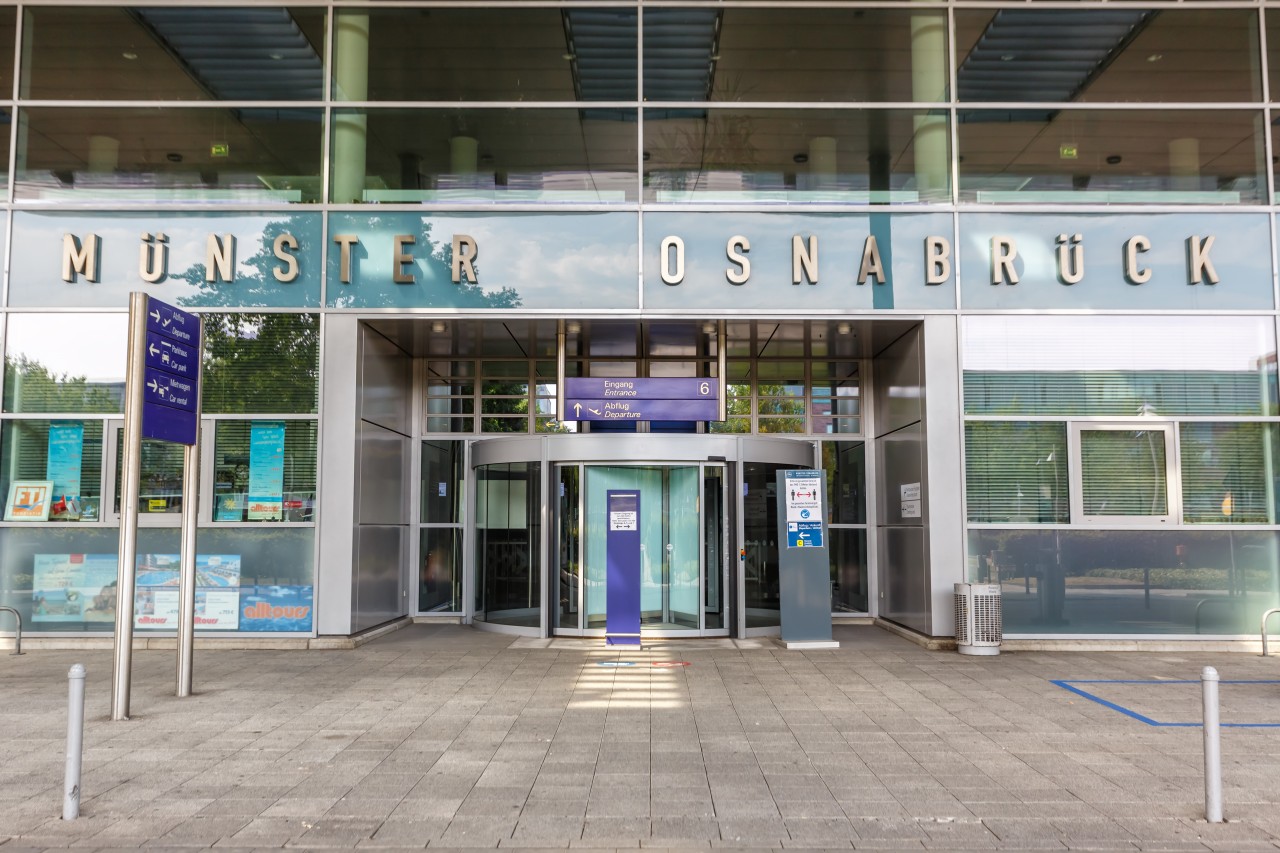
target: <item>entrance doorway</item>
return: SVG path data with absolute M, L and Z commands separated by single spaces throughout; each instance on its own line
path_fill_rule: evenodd
M 559 633 L 604 632 L 607 614 L 606 536 L 607 494 L 609 490 L 634 490 L 640 497 L 640 599 L 641 633 L 727 635 L 725 591 L 728 585 L 726 486 L 724 463 L 669 464 L 576 464 L 557 465 L 561 512 L 557 520 L 558 540 L 559 604 L 555 628 Z

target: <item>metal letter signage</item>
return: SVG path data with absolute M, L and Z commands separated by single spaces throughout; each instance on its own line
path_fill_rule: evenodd
M 565 378 L 565 420 L 586 421 L 623 420 L 692 421 L 710 421 L 719 419 L 719 389 L 717 380 L 697 378 L 647 378 L 625 379 L 603 378 Z
M 143 437 L 190 445 L 195 445 L 199 396 L 198 372 L 201 347 L 201 321 L 199 317 L 150 297 L 147 306 L 147 312 L 142 427 Z
M 641 541 L 640 524 L 640 494 L 634 491 L 608 490 L 607 495 L 606 573 L 606 642 L 611 645 L 640 645 Z

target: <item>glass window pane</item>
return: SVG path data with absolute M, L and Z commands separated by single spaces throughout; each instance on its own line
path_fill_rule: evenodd
M 259 8 L 26 7 L 22 34 L 25 41 L 22 97 L 34 99 L 291 101 L 321 99 L 323 92 L 324 13 L 322 9 Z M 4 73 L 6 89 L 12 59 Z
M 905 203 L 950 200 L 947 117 L 944 112 L 881 109 L 835 110 L 760 110 L 719 108 L 710 110 L 647 110 L 645 117 L 645 200 L 653 202 L 794 202 Z
M 833 613 L 868 613 L 868 582 L 867 531 L 862 529 L 834 528 L 829 531 L 831 539 L 831 605 Z
M 100 516 L 103 429 L 101 421 L 80 421 L 17 420 L 4 422 L 0 443 L 0 496 L 7 501 L 11 485 L 16 481 L 52 481 L 50 521 L 97 521 Z
M 1243 102 L 1260 98 L 1261 88 L 1256 11 L 1243 9 L 1152 9 L 1131 8 L 1047 9 L 1028 7 L 996 10 L 956 10 L 957 82 L 961 101 L 1110 102 Z
M 271 203 L 315 202 L 319 200 L 322 111 L 309 109 L 75 108 L 32 108 L 19 111 L 16 197 L 23 200 L 56 201 L 69 199 L 154 203 L 200 201 Z
M 139 514 L 180 514 L 184 497 L 182 487 L 184 446 L 164 441 L 142 439 L 140 451 L 140 474 L 138 504 Z M 116 443 L 114 513 L 120 514 L 122 486 L 123 429 L 116 429 Z
M 828 524 L 866 524 L 866 503 L 865 486 L 866 474 L 865 445 L 861 442 L 825 441 L 821 443 L 823 467 L 827 474 Z
M 603 203 L 635 201 L 637 150 L 634 109 L 592 109 L 373 109 L 334 111 L 332 201 L 341 203 L 380 202 L 523 202 L 544 201 Z
M 880 9 L 732 8 L 678 9 L 646 8 L 644 13 L 645 71 L 645 101 L 895 101 L 946 101 L 946 14 Z
M 966 414 L 1195 415 L 1276 415 L 1275 330 L 1269 319 L 1239 317 L 970 317 L 964 318 L 964 405 Z
M 969 530 L 968 578 L 977 582 L 999 582 L 1002 588 L 1002 617 L 1005 635 L 1032 634 L 1098 635 L 1124 634 L 1243 635 L 1256 638 L 1262 611 L 1275 605 L 1275 590 L 1280 587 L 1280 540 L 1274 531 L 1199 528 L 1171 530 Z
M 970 422 L 965 425 L 966 493 L 969 522 L 1052 523 L 1069 523 L 1066 424 L 1037 422 Z
M 16 10 L 14 6 L 0 6 L 0 98 L 8 99 L 13 89 L 13 74 L 14 50 L 16 30 Z
M 460 441 L 424 441 L 421 448 L 421 521 L 431 523 L 457 523 L 462 521 L 463 490 L 465 479 L 463 464 L 464 446 Z
M 419 612 L 456 612 L 462 610 L 462 530 L 458 528 L 422 528 L 420 532 L 421 540 L 421 565 L 419 589 Z
M 204 411 L 208 413 L 312 413 L 317 411 L 318 389 L 318 314 L 207 314 L 204 319 L 204 355 L 202 396 Z
M 1180 425 L 1180 464 L 1184 521 L 1192 523 L 1268 524 L 1275 520 L 1275 469 L 1280 433 L 1274 425 L 1251 423 L 1185 423 Z
M 375 10 L 339 9 L 335 20 L 334 97 L 341 100 L 438 101 L 634 101 L 636 97 L 636 10 L 577 8 L 455 8 Z
M 220 522 L 312 521 L 314 517 L 317 455 L 317 424 L 313 421 L 220 421 L 215 422 L 214 467 L 214 498 L 213 521 Z M 252 454 L 255 441 L 272 441 L 283 426 L 283 475 L 278 485 L 270 481 L 270 471 L 259 472 L 260 480 L 255 476 Z M 252 498 L 269 499 L 266 508 L 255 508 Z M 280 502 L 279 511 L 273 511 L 269 503 L 277 497 Z
M 127 314 L 9 314 L 5 361 L 4 411 L 22 413 L 62 412 L 75 413 L 117 413 L 123 411 L 123 390 L 127 344 Z
M 1082 429 L 1080 433 L 1080 453 L 1083 505 L 1085 516 L 1162 516 L 1168 514 L 1165 432 L 1145 429 L 1129 430 L 1104 430 Z
M 1091 110 L 1069 109 L 962 110 L 958 115 L 959 177 L 960 201 L 983 202 L 1034 202 L 1256 204 L 1266 201 L 1264 161 L 1264 115 L 1259 111 Z

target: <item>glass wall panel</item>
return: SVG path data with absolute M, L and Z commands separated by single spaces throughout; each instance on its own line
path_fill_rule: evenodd
M 958 9 L 956 14 L 957 80 L 960 101 L 1073 102 L 1242 102 L 1260 99 L 1261 90 L 1257 12 L 1251 9 L 1152 9 L 1131 8 L 1047 9 L 1024 7 L 997 10 Z
M 335 21 L 334 98 L 359 101 L 634 101 L 636 97 L 636 10 L 576 8 L 339 9 Z
M 204 411 L 211 414 L 267 413 L 305 414 L 317 412 L 319 329 L 318 314 L 254 313 L 250 314 L 206 314 L 204 320 L 204 358 L 202 382 L 202 400 Z
M 442 528 L 421 528 L 419 603 L 419 611 L 424 612 L 459 612 L 462 608 L 462 586 L 463 568 L 462 551 L 463 529 L 454 527 Z
M 962 110 L 958 115 L 959 190 L 961 202 L 1012 202 L 1168 203 L 1229 205 L 1266 203 L 1264 114 L 1256 111 L 1031 109 Z
M 181 511 L 184 497 L 182 486 L 184 462 L 184 446 L 164 441 L 143 439 L 140 448 L 140 477 L 138 497 L 138 513 L 153 515 L 171 515 L 175 524 Z M 123 452 L 118 450 L 116 454 L 114 478 L 115 488 L 113 511 L 115 515 L 119 516 L 122 500 L 122 468 Z M 116 428 L 116 448 L 123 448 L 123 428 Z
M 743 463 L 743 513 L 745 558 L 743 562 L 744 580 L 745 622 L 747 628 L 780 626 L 779 569 L 779 546 L 777 528 L 776 472 L 790 466 L 767 463 L 749 463 Z
M 540 624 L 541 596 L 541 484 L 540 463 L 520 462 L 481 466 L 476 469 L 476 619 L 502 624 L 536 627 Z
M 969 522 L 1050 523 L 1068 523 L 1069 517 L 1066 428 L 1064 423 L 1029 422 L 970 422 L 965 425 L 966 496 Z
M 278 633 L 311 633 L 313 625 L 314 529 L 305 527 L 246 530 L 233 528 L 201 529 L 198 542 L 196 606 L 197 630 Z M 118 549 L 118 528 L 61 526 L 36 528 L 8 527 L 0 530 L 0 603 L 19 608 L 28 629 L 35 632 L 100 632 L 108 635 L 114 630 Z M 180 539 L 178 528 L 141 528 L 138 532 L 139 569 L 134 627 L 144 630 L 176 631 L 176 572 Z
M 572 629 L 581 628 L 580 607 L 580 592 L 581 576 L 580 572 L 581 522 L 579 514 L 580 484 L 580 467 L 576 465 L 560 465 L 556 467 L 558 479 L 558 500 L 556 509 L 557 525 L 557 551 L 558 591 L 557 627 Z
M 0 438 L 0 496 L 8 502 L 11 488 L 16 481 L 47 481 L 52 482 L 49 521 L 96 521 L 100 518 L 103 436 L 102 421 L 56 420 L 24 420 L 5 420 Z
M 21 97 L 34 99 L 117 100 L 219 100 L 258 101 L 318 100 L 323 96 L 324 10 L 303 8 L 61 7 L 27 6 L 23 23 L 24 59 Z M 119 139 L 102 135 L 90 148 L 102 157 L 119 148 Z M 8 57 L 3 84 L 7 90 L 12 60 Z
M 636 195 L 636 134 L 634 110 L 520 109 L 459 109 L 379 109 L 334 111 L 331 201 L 343 203 L 428 202 L 522 202 L 545 201 L 600 203 L 635 201 Z
M 23 413 L 122 413 L 128 315 L 120 314 L 60 314 L 9 314 L 5 360 L 4 411 Z
M 968 575 L 972 581 L 999 583 L 1002 588 L 1003 624 L 1006 634 L 1139 634 L 1244 635 L 1256 638 L 1261 612 L 1280 603 L 1280 549 L 1275 532 L 1201 528 L 1161 530 L 969 530 Z
M 1183 520 L 1188 523 L 1261 524 L 1275 523 L 1277 484 L 1276 462 L 1280 457 L 1280 432 L 1274 424 L 1241 423 L 1199 423 L 1180 424 L 1180 469 L 1182 486 Z
M 836 101 L 946 101 L 946 16 L 941 12 L 922 13 L 895 9 L 739 9 L 644 9 L 645 101 L 831 102 Z
M 868 613 L 868 590 L 867 529 L 834 528 L 829 531 L 831 539 L 831 604 L 833 613 Z
M 214 497 L 213 520 L 217 522 L 302 522 L 314 520 L 317 456 L 317 425 L 315 421 L 259 421 L 219 420 L 214 424 Z M 281 478 L 278 493 L 267 475 L 260 482 L 254 470 L 253 446 L 262 442 L 283 450 Z M 265 505 L 254 506 L 265 497 Z
M 1031 415 L 1276 415 L 1274 357 L 1276 347 L 1274 326 L 1263 317 L 1162 317 L 972 316 L 964 318 L 964 404 L 966 414 Z
M 15 188 L 16 199 L 52 202 L 62 200 L 158 203 L 193 201 L 230 201 L 248 203 L 290 203 L 319 201 L 322 110 L 300 109 L 94 108 L 32 108 L 20 110 Z M 100 140 L 115 140 L 109 146 Z
M 907 110 L 809 110 L 781 109 L 759 110 L 718 108 L 710 110 L 649 110 L 645 117 L 645 200 L 653 202 L 767 202 L 816 201 L 860 203 L 906 203 L 950 200 L 948 134 L 946 114 Z
M 431 523 L 458 523 L 462 521 L 463 494 L 465 481 L 463 468 L 464 446 L 462 441 L 423 441 L 421 453 L 421 521 Z
M 13 68 L 17 15 L 15 6 L 0 6 L 0 98 L 7 99 L 11 96 L 13 85 Z
M 827 503 L 829 524 L 865 524 L 867 520 L 865 487 L 866 475 L 865 444 L 861 442 L 847 442 L 825 441 L 821 443 L 823 468 L 827 475 Z

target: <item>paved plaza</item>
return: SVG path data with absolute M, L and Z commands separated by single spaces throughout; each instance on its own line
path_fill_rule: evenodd
M 130 722 L 109 722 L 111 651 L 30 650 L 20 658 L 0 653 L 0 853 L 31 849 L 240 848 L 704 848 L 708 847 L 906 849 L 1276 850 L 1280 843 L 1280 659 L 1247 654 L 1022 652 L 981 659 L 923 649 L 875 627 L 838 627 L 839 651 L 785 651 L 768 640 L 667 642 L 638 651 L 619 651 L 588 640 L 524 640 L 460 627 L 418 625 L 344 651 L 198 650 L 193 698 L 174 698 L 174 652 L 136 651 Z M 1206 664 L 1221 672 L 1223 728 L 1225 824 L 1205 824 L 1198 676 Z M 88 668 L 82 818 L 61 821 L 67 669 L 79 661 Z

